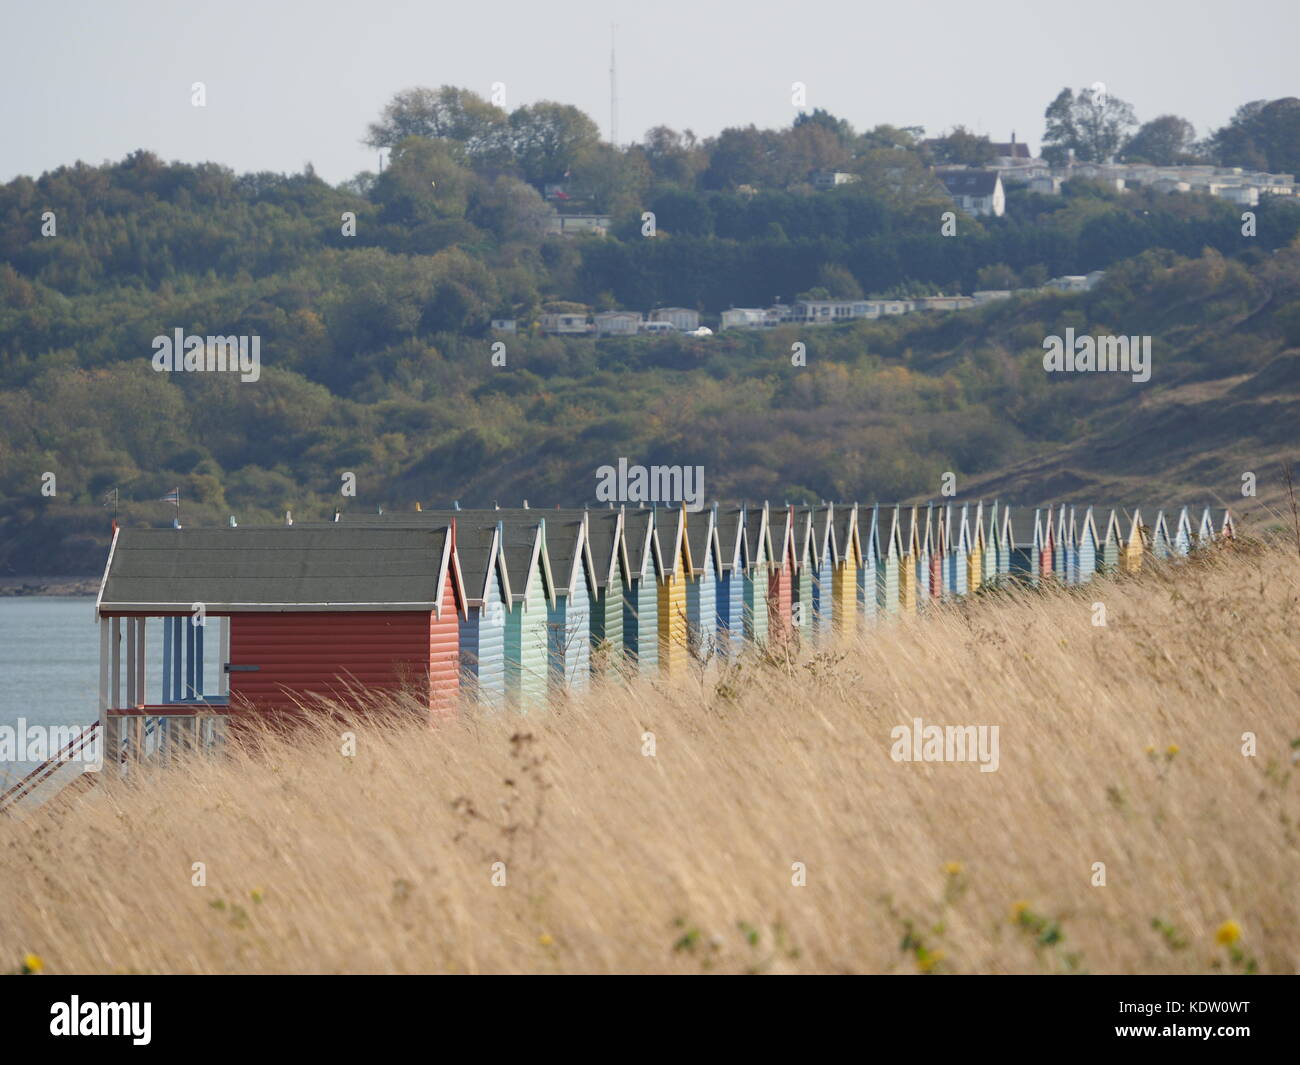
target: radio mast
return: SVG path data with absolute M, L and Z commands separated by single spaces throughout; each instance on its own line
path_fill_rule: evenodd
M 611 23 L 611 48 L 610 71 L 610 141 L 616 148 L 618 144 L 617 115 L 617 92 L 615 50 L 615 24 Z

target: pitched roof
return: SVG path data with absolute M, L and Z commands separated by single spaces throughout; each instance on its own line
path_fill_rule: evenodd
M 950 193 L 955 196 L 960 195 L 971 197 L 984 197 L 993 195 L 999 176 L 995 170 L 962 170 L 940 171 L 937 175 Z
M 440 606 L 444 565 L 450 557 L 449 528 L 299 528 L 284 526 L 204 529 L 120 529 L 115 536 L 100 591 L 98 610 L 111 612 L 130 610 L 190 613 L 197 602 L 208 611 L 434 610 Z
M 745 511 L 744 507 L 719 507 L 716 513 L 716 526 L 720 549 L 720 559 L 724 570 L 732 565 L 737 556 L 736 550 L 743 530 Z M 744 551 L 740 555 L 742 566 L 744 561 Z
M 654 513 L 651 509 L 643 507 L 625 510 L 625 540 L 630 571 L 630 576 L 639 576 L 644 569 L 646 546 L 649 541 L 653 554 L 655 537 L 651 534 L 648 539 L 648 532 L 653 524 Z
M 698 512 L 688 513 L 686 517 L 686 532 L 689 552 L 694 570 L 702 572 L 710 557 L 710 548 L 713 548 L 712 561 L 716 574 L 719 564 L 719 553 L 713 525 L 713 514 L 711 510 L 703 510 Z

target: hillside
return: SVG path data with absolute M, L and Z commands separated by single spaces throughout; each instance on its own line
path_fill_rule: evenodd
M 1115 504 L 1239 499 L 1242 472 L 1256 472 L 1260 500 L 1279 500 L 1278 464 L 1297 441 L 1300 345 L 1300 205 L 1272 202 L 1258 208 L 1258 236 L 1243 237 L 1236 207 L 1205 196 L 1115 192 L 1074 181 L 1060 197 L 1013 195 L 1006 219 L 969 220 L 960 239 L 939 237 L 931 200 L 901 204 L 866 184 L 825 193 L 644 190 L 659 212 L 660 236 L 642 239 L 631 207 L 608 238 L 548 238 L 536 228 L 537 193 L 415 138 L 377 181 L 333 189 L 312 175 L 236 175 L 212 165 L 164 164 L 143 152 L 104 167 L 77 166 L 0 187 L 0 578 L 97 572 L 102 564 L 114 488 L 124 523 L 165 524 L 173 510 L 157 499 L 178 486 L 187 523 L 270 521 L 380 505 L 594 502 L 597 467 L 618 462 L 702 466 L 708 499 L 928 499 L 952 471 L 961 497 L 1000 495 L 1027 504 L 1066 498 Z M 968 290 L 980 284 L 1035 285 L 1050 274 L 1105 269 L 1103 282 L 1087 294 L 1032 292 L 978 309 L 830 326 L 600 340 L 547 336 L 528 326 L 545 306 L 697 306 L 714 325 L 719 309 L 812 291 Z M 1152 378 L 1139 384 L 1120 374 L 1045 374 L 1043 341 L 1066 332 L 1152 336 Z M 262 361 L 256 382 L 228 374 L 154 372 L 153 341 L 174 332 L 259 337 Z M 505 365 L 495 364 L 490 318 L 517 315 L 525 332 L 505 338 Z M 44 208 L 58 208 L 58 237 L 40 236 Z M 343 237 L 335 220 L 355 213 L 357 237 Z M 807 346 L 807 366 L 791 365 L 793 343 Z M 356 496 L 342 495 L 343 474 L 355 474 Z

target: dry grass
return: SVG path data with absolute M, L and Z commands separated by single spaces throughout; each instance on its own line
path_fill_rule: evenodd
M 434 729 L 360 726 L 356 757 L 342 757 L 337 729 L 225 761 L 196 763 L 93 789 L 87 797 L 0 828 L 0 969 L 35 951 L 50 972 L 1203 972 L 1215 969 L 1294 973 L 1300 963 L 1300 807 L 1293 753 L 1300 731 L 1300 574 L 1292 548 L 1246 548 L 1074 592 L 985 597 L 927 619 L 891 624 L 825 655 L 774 665 L 751 662 L 724 676 L 601 690 L 542 715 L 473 715 Z M 929 723 L 999 725 L 1001 768 L 891 761 L 890 729 L 917 716 Z M 1216 930 L 1229 919 L 1241 926 L 1237 944 L 1216 943 Z M 193 862 L 206 863 L 207 886 L 191 886 Z M 1242 756 L 1244 732 L 1257 735 L 1258 756 Z M 492 886 L 492 863 L 505 862 L 507 885 Z M 1093 626 L 1093 601 L 1105 603 L 1108 625 Z M 805 863 L 807 886 L 792 886 L 793 863 Z M 1106 887 L 1093 886 L 1093 863 L 1105 862 Z M 644 732 L 654 733 L 655 755 L 642 754 Z

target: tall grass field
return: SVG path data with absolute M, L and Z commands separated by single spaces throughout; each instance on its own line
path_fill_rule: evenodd
M 988 593 L 789 655 L 756 656 L 658 681 L 609 682 L 530 715 L 472 710 L 432 726 L 390 714 L 345 720 L 322 713 L 319 726 L 111 781 L 0 823 L 0 970 L 14 970 L 33 954 L 47 973 L 1118 973 L 1297 972 L 1300 964 L 1300 573 L 1294 546 L 1242 544 L 1080 588 Z M 996 764 L 968 745 L 961 760 L 902 759 L 902 738 L 934 725 L 997 737 Z

